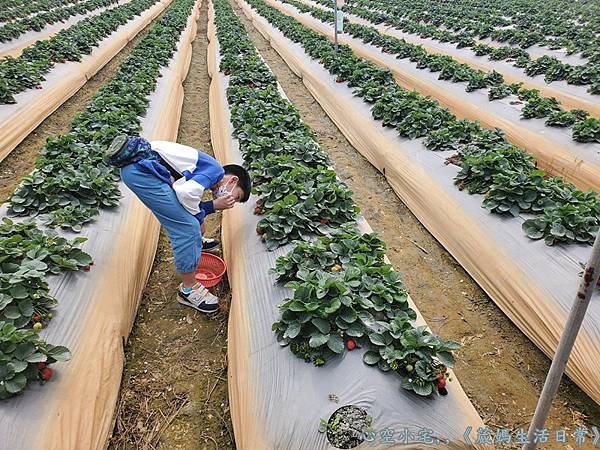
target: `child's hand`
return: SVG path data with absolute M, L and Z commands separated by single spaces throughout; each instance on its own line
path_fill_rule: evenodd
M 215 210 L 224 210 L 232 208 L 235 204 L 235 200 L 232 195 L 228 194 L 213 200 L 213 205 Z

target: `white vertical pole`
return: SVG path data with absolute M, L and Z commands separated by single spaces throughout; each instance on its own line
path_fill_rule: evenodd
M 593 248 L 574 301 L 550 368 L 528 432 L 527 443 L 523 446 L 523 450 L 534 450 L 538 444 L 534 442 L 535 431 L 542 429 L 557 391 L 568 360 L 597 283 L 600 272 L 600 231 L 595 240 Z
M 337 0 L 334 0 L 334 43 L 336 53 L 338 50 L 338 25 L 337 27 L 338 21 L 338 13 Z

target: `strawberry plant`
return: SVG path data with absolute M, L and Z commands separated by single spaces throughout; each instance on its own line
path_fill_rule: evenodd
M 303 210 L 307 211 L 307 204 L 314 204 L 319 208 L 321 218 L 325 218 L 328 222 L 343 223 L 352 220 L 358 210 L 353 203 L 346 186 L 338 180 L 334 170 L 319 166 L 311 168 L 298 164 L 290 170 L 258 186 L 255 191 L 260 197 L 259 201 L 262 206 L 264 214 L 274 210 L 277 203 L 290 195 L 297 197 L 295 201 L 303 203 Z
M 548 177 L 542 170 L 536 170 L 527 174 L 521 173 L 504 175 L 500 174 L 495 175 L 492 184 L 486 194 L 483 206 L 494 212 L 503 213 L 509 212 L 516 217 L 520 212 L 543 213 L 546 209 L 555 207 L 562 204 L 575 205 L 584 205 L 591 210 L 597 209 L 596 193 L 592 191 L 584 193 L 576 189 L 574 185 L 567 183 L 560 177 Z
M 315 141 L 311 139 L 307 139 L 304 145 L 296 146 L 297 154 L 286 154 L 278 155 L 274 153 L 270 153 L 264 158 L 250 164 L 250 169 L 253 175 L 253 182 L 258 186 L 267 183 L 281 175 L 290 172 L 299 166 L 299 161 L 307 167 L 324 167 L 331 164 L 324 153 L 319 151 L 318 146 Z M 303 157 L 304 150 L 307 157 Z
M 17 264 L 5 263 L 1 264 L 2 271 L 0 275 L 0 320 L 12 324 L 18 328 L 23 328 L 30 324 L 36 325 L 39 329 L 49 320 L 50 310 L 57 305 L 56 299 L 49 294 L 49 289 L 45 274 L 48 269 L 48 265 L 38 260 L 27 260 Z M 37 315 L 40 320 L 34 321 L 33 317 Z
M 528 66 L 525 69 L 525 73 L 530 76 L 534 76 L 547 73 L 550 69 L 558 66 L 562 66 L 562 62 L 556 58 L 545 55 L 530 62 Z
M 335 236 L 323 236 L 312 242 L 297 242 L 293 249 L 284 257 L 278 258 L 272 272 L 277 275 L 279 280 L 284 282 L 296 279 L 299 270 L 309 270 L 313 271 L 328 267 L 331 272 L 339 272 L 345 264 L 358 259 L 364 264 L 383 263 L 386 247 L 385 243 L 375 234 L 361 234 L 352 227 L 345 226 L 334 232 Z
M 52 375 L 52 371 L 48 366 L 59 361 L 66 361 L 70 359 L 70 353 L 65 347 L 51 345 L 40 339 L 36 331 L 24 329 L 17 329 L 14 325 L 0 321 L 0 400 L 10 398 L 23 392 L 29 382 L 39 380 L 44 382 L 49 380 Z
M 58 274 L 62 269 L 77 270 L 92 262 L 91 256 L 78 248 L 88 239 L 81 237 L 77 237 L 71 241 L 61 236 L 55 230 L 40 230 L 34 221 L 27 221 L 16 223 L 7 218 L 3 218 L 0 228 L 0 247 L 1 251 L 0 264 L 12 263 L 16 265 L 19 261 L 36 260 L 48 265 L 47 273 Z
M 503 83 L 497 85 L 490 88 L 488 92 L 488 99 L 491 101 L 504 98 L 512 94 L 512 91 L 509 85 Z
M 528 174 L 521 172 L 514 173 L 511 171 L 507 174 L 500 173 L 493 176 L 493 183 L 489 188 L 485 195 L 483 206 L 493 212 L 500 213 L 509 213 L 516 217 L 522 212 L 539 212 L 547 208 L 555 206 L 552 189 L 548 187 L 544 177 L 545 173 L 542 171 L 533 171 Z
M 543 215 L 535 218 L 526 220 L 522 226 L 527 235 L 532 239 L 539 239 L 544 238 L 546 245 L 554 245 L 558 243 L 571 243 L 575 242 L 586 243 L 593 241 L 600 227 L 600 220 L 597 218 L 600 212 L 597 207 L 593 208 L 586 204 L 573 205 L 567 204 L 551 208 L 545 209 Z
M 577 122 L 586 119 L 590 114 L 586 111 L 578 109 L 573 109 L 569 111 L 556 111 L 550 114 L 546 120 L 546 125 L 552 126 L 565 127 L 569 127 L 573 126 Z
M 56 299 L 50 295 L 46 278 L 46 274 L 57 274 L 64 270 L 79 270 L 92 262 L 91 256 L 78 248 L 87 239 L 78 237 L 72 241 L 60 236 L 53 230 L 41 231 L 34 222 L 14 223 L 5 217 L 0 225 L 0 247 L 2 255 L 0 259 L 0 320 L 13 324 L 19 329 L 33 322 L 47 323 L 51 317 L 50 309 L 57 305 Z
M 568 73 L 565 78 L 569 84 L 582 85 L 586 85 L 600 82 L 600 67 L 597 63 L 593 65 L 589 65 L 573 67 Z
M 383 326 L 378 333 L 370 333 L 369 339 L 373 349 L 363 354 L 363 361 L 369 365 L 377 365 L 379 369 L 385 372 L 393 371 L 401 375 L 401 386 L 405 389 L 413 391 L 418 395 L 425 396 L 435 393 L 446 395 L 444 374 L 448 367 L 454 367 L 454 358 L 451 352 L 461 347 L 458 343 L 450 341 L 444 341 L 437 336 L 432 334 L 423 326 L 414 328 L 406 317 L 395 317 L 387 327 Z
M 455 182 L 461 190 L 467 188 L 468 192 L 472 194 L 476 193 L 483 194 L 487 192 L 497 174 L 530 173 L 535 167 L 533 159 L 530 155 L 513 145 L 500 142 L 495 143 L 491 142 L 486 142 L 487 148 L 475 145 L 466 146 L 460 151 L 461 159 L 460 163 L 461 171 L 455 176 Z
M 415 92 L 406 91 L 397 85 L 393 85 L 384 91 L 381 96 L 375 103 L 372 110 L 374 119 L 383 120 L 383 125 L 393 127 L 397 129 L 401 135 L 406 136 L 412 139 L 419 137 L 425 136 L 430 132 L 448 124 L 452 118 L 450 112 L 446 109 L 437 108 L 437 102 L 428 98 L 422 98 Z
M 575 141 L 582 142 L 600 142 L 600 119 L 592 118 L 587 118 L 582 120 L 577 121 L 573 126 L 573 137 Z
M 482 129 L 479 123 L 466 120 L 457 120 L 455 121 L 450 121 L 447 126 L 443 127 L 431 132 L 424 141 L 424 145 L 430 150 L 437 151 L 441 151 L 458 150 L 466 144 L 473 142 L 476 135 L 480 135 L 483 137 L 488 137 L 490 132 Z
M 266 217 L 259 222 L 257 226 L 268 249 L 272 250 L 293 240 L 298 239 L 309 240 L 312 234 L 325 234 L 330 228 L 325 224 L 338 225 L 351 221 L 359 211 L 353 202 L 351 194 L 343 184 L 335 179 L 335 172 L 318 169 L 298 170 L 294 172 L 277 178 L 269 183 L 259 187 L 258 190 L 280 187 L 283 192 L 272 190 L 269 195 L 260 200 L 260 204 Z M 301 179 L 309 180 L 306 185 L 302 185 Z M 309 176 L 314 176 L 317 180 L 312 180 Z M 300 177 L 295 176 L 300 172 Z
M 522 117 L 526 119 L 537 118 L 544 118 L 551 114 L 561 110 L 560 103 L 554 98 L 546 98 L 535 96 L 537 97 L 529 98 L 522 110 Z

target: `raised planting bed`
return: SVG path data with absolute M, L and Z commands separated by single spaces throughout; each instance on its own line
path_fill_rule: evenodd
M 42 339 L 69 347 L 71 354 L 71 361 L 55 363 L 53 378 L 44 385 L 29 383 L 22 394 L 0 402 L 0 433 L 7 448 L 16 449 L 44 448 L 59 449 L 105 448 L 119 391 L 124 355 L 123 346 L 131 328 L 153 259 L 160 226 L 148 209 L 112 176 L 112 182 L 117 193 L 123 187 L 118 209 L 105 210 L 81 231 L 80 236 L 88 238 L 81 248 L 93 256 L 94 264 L 88 273 L 59 274 L 48 278 L 51 295 L 59 301 L 52 309 L 53 316 L 40 333 Z M 90 146 L 88 133 L 94 129 L 80 127 L 70 133 L 72 147 L 61 150 L 81 152 L 76 159 L 74 153 L 68 156 L 82 172 L 88 167 L 108 176 L 110 170 L 100 162 L 104 146 L 116 132 L 136 129 L 150 139 L 176 139 L 183 96 L 182 82 L 186 75 L 190 60 L 191 42 L 195 34 L 199 3 L 192 0 L 175 0 L 170 8 L 120 67 L 118 73 L 94 98 L 88 106 L 88 112 L 102 101 L 127 114 L 128 123 L 121 123 L 113 129 L 104 128 L 96 136 L 98 144 Z M 114 191 L 90 193 L 86 180 L 76 179 L 83 197 L 100 199 Z M 125 97 L 134 93 L 140 102 L 135 108 L 127 105 Z M 96 120 L 112 121 L 110 113 L 102 113 Z M 131 63 L 144 59 L 145 65 L 138 66 Z M 51 156 L 46 152 L 44 163 L 50 163 Z M 77 124 L 87 113 L 83 114 L 72 123 Z M 57 176 L 69 176 L 59 170 Z
M 252 173 L 257 192 L 249 202 L 224 214 L 222 223 L 224 250 L 232 292 L 228 341 L 230 404 L 238 449 L 276 448 L 281 449 L 331 449 L 328 441 L 343 449 L 359 443 L 376 430 L 403 426 L 411 435 L 413 449 L 425 444 L 465 447 L 463 436 L 468 427 L 482 423 L 449 367 L 453 364 L 452 351 L 459 347 L 431 333 L 407 293 L 400 276 L 385 260 L 385 244 L 375 235 L 355 208 L 349 189 L 336 178 L 329 161 L 259 55 L 227 0 L 217 0 L 209 11 L 209 54 L 211 134 L 214 149 L 220 161 L 246 164 Z M 356 405 L 349 413 L 326 422 L 343 405 Z M 325 425 L 319 434 L 321 418 Z

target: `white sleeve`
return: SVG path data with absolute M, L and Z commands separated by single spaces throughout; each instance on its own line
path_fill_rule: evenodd
M 193 179 L 187 180 L 183 177 L 174 182 L 172 186 L 181 205 L 189 212 L 194 215 L 199 214 L 199 203 L 201 202 L 203 193 L 205 188 Z

